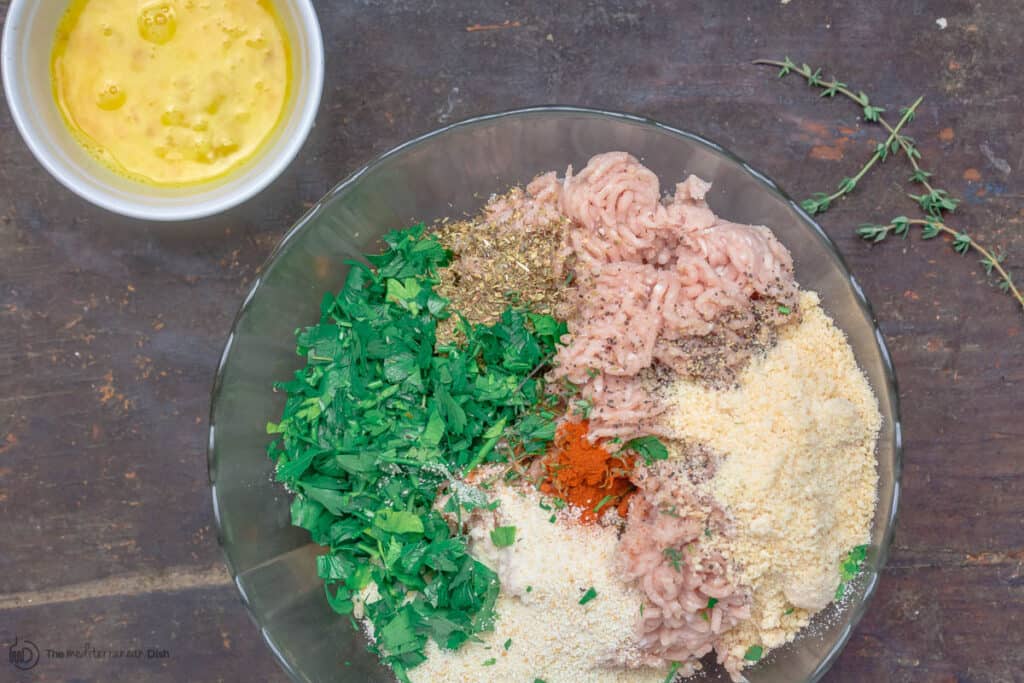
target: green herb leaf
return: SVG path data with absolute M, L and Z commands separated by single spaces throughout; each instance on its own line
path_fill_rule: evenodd
M 507 547 L 514 544 L 516 536 L 516 526 L 499 526 L 490 532 L 490 536 L 493 544 L 497 547 Z
M 597 597 L 597 592 L 595 588 L 589 587 L 579 601 L 579 605 L 584 605 L 592 600 Z
M 865 105 L 863 109 L 864 120 L 871 122 L 878 122 L 880 115 L 886 109 L 870 105 Z
M 843 193 L 847 193 L 852 192 L 855 188 L 857 183 L 856 179 L 848 177 L 844 177 L 840 182 L 838 188 L 839 192 Z
M 404 511 L 383 509 L 374 516 L 374 526 L 384 532 L 398 534 L 408 533 L 421 534 L 425 531 L 422 518 L 418 515 Z
M 663 683 L 672 683 L 675 679 L 677 673 L 681 666 L 681 662 L 673 662 Z
M 846 556 L 841 563 L 839 568 L 840 574 L 840 581 L 835 594 L 835 599 L 840 600 L 845 594 L 847 584 L 855 578 L 860 572 L 866 559 L 868 547 L 867 545 L 861 545 L 853 548 Z
M 580 399 L 574 402 L 574 406 L 576 411 L 584 420 L 589 419 L 593 405 L 591 401 L 586 399 Z
M 643 457 L 646 463 L 650 464 L 655 461 L 667 459 L 669 454 L 667 448 L 657 437 L 651 436 L 646 436 L 633 439 L 625 443 L 624 448 L 628 450 L 633 450 Z
M 752 645 L 747 650 L 743 658 L 748 661 L 755 662 L 759 661 L 763 655 L 763 647 L 759 645 Z
M 607 495 L 603 497 L 593 509 L 593 512 L 596 514 L 604 507 L 609 503 L 617 498 L 617 496 L 611 495 Z
M 681 552 L 675 548 L 668 547 L 663 550 L 663 553 L 673 567 L 677 572 L 681 571 L 681 565 L 684 563 Z
M 496 658 L 491 658 L 487 660 L 485 660 L 482 664 L 482 666 L 491 666 L 495 665 L 497 661 Z

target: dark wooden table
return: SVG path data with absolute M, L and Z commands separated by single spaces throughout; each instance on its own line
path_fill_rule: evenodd
M 327 49 L 327 82 L 317 126 L 299 158 L 271 188 L 239 210 L 194 224 L 162 226 L 115 217 L 65 192 L 32 158 L 3 107 L 0 123 L 0 643 L 36 642 L 44 659 L 28 673 L 0 661 L 0 681 L 281 681 L 285 678 L 249 620 L 221 562 L 207 485 L 205 450 L 209 387 L 232 317 L 262 261 L 288 225 L 337 181 L 373 156 L 414 135 L 471 115 L 538 103 L 568 103 L 638 112 L 718 140 L 800 198 L 856 171 L 880 137 L 878 127 L 862 125 L 851 102 L 825 101 L 795 80 L 779 82 L 749 59 L 788 56 L 832 69 L 892 111 L 922 93 L 927 97 L 910 129 L 942 186 L 965 199 L 956 219 L 982 241 L 1004 247 L 1019 279 L 1024 282 L 1024 128 L 1021 109 L 1024 6 L 1018 0 L 845 2 L 720 0 L 705 2 L 347 2 L 318 2 Z M 821 220 L 872 299 L 900 375 L 906 442 L 903 496 L 894 550 L 875 601 L 827 681 L 1024 681 L 1024 335 L 1024 314 L 988 283 L 975 257 L 959 258 L 942 242 L 894 241 L 872 248 L 853 236 L 854 225 L 916 210 L 900 189 L 910 171 L 891 160 Z M 141 649 L 142 658 L 48 657 L 45 649 Z

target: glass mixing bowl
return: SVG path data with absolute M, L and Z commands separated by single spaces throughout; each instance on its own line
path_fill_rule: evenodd
M 537 172 L 583 166 L 591 155 L 610 150 L 627 150 L 657 173 L 666 187 L 692 173 L 714 183 L 707 200 L 716 213 L 733 221 L 769 225 L 793 254 L 799 283 L 820 293 L 824 307 L 844 331 L 877 396 L 884 421 L 878 444 L 878 499 L 866 569 L 850 589 L 842 607 L 832 607 L 817 616 L 807 632 L 747 671 L 752 683 L 819 681 L 841 650 L 873 595 L 891 540 L 899 490 L 900 430 L 895 380 L 890 357 L 862 290 L 823 231 L 769 179 L 712 142 L 641 117 L 567 107 L 541 107 L 476 118 L 441 129 L 393 149 L 336 186 L 283 237 L 243 302 L 225 346 L 213 389 L 209 439 L 209 472 L 219 537 L 233 578 L 266 643 L 294 681 L 394 681 L 343 616 L 336 615 L 327 604 L 314 559 L 321 552 L 304 530 L 289 525 L 289 495 L 273 481 L 271 461 L 265 456 L 265 423 L 280 418 L 284 396 L 270 391 L 274 381 L 288 379 L 303 361 L 295 353 L 293 330 L 317 322 L 322 292 L 339 290 L 347 270 L 344 261 L 379 251 L 378 239 L 385 231 L 439 218 L 475 213 L 490 194 L 530 180 Z M 693 680 L 727 681 L 725 674 L 714 668 Z

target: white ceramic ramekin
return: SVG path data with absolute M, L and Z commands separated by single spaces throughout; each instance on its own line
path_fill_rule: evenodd
M 7 13 L 2 42 L 2 75 L 7 102 L 18 129 L 36 158 L 65 187 L 92 203 L 118 214 L 151 221 L 180 221 L 217 214 L 248 200 L 272 182 L 293 160 L 309 134 L 321 101 L 324 73 L 323 43 L 317 16 L 310 0 L 274 0 L 293 46 L 293 90 L 287 113 L 272 140 L 251 160 L 224 179 L 205 184 L 177 188 L 149 186 L 123 178 L 99 163 L 77 143 L 61 118 L 52 93 L 50 61 L 57 26 L 68 4 L 67 0 L 11 0 Z

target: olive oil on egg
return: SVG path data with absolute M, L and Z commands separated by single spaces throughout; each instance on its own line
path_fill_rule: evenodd
M 177 186 L 198 184 L 225 177 L 255 155 L 273 135 L 283 118 L 290 99 L 292 75 L 291 50 L 285 30 L 271 0 L 72 0 L 57 30 L 51 62 L 54 97 L 68 127 L 78 141 L 99 161 L 123 176 L 152 185 Z

